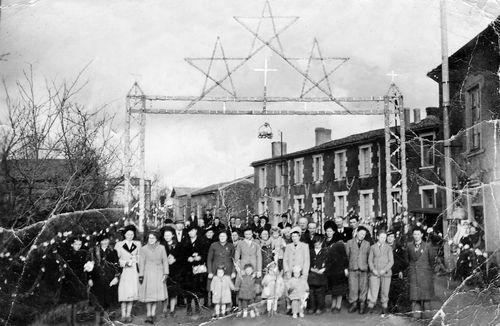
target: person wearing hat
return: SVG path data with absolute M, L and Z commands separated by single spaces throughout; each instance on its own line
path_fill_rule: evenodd
M 152 230 L 147 232 L 148 236 L 148 240 L 147 244 L 141 247 L 139 257 L 139 280 L 140 284 L 139 293 L 139 301 L 146 303 L 147 316 L 145 322 L 153 324 L 155 319 L 157 302 L 166 300 L 168 297 L 168 292 L 166 282 L 169 272 L 169 267 L 168 260 L 164 246 L 159 243 L 159 236 L 158 232 Z
M 194 300 L 195 313 L 200 313 L 200 305 L 199 298 L 204 298 L 204 306 L 208 306 L 208 294 L 206 290 L 207 274 L 206 260 L 209 246 L 208 246 L 206 241 L 198 234 L 199 228 L 193 225 L 190 225 L 187 230 L 189 237 L 184 246 L 185 257 L 187 266 L 186 271 L 186 276 L 183 281 L 182 287 L 186 290 L 186 298 L 187 314 L 189 317 L 193 313 L 191 304 Z
M 358 308 L 358 302 L 359 304 L 359 314 L 365 314 L 365 302 L 367 297 L 368 287 L 368 259 L 370 247 L 369 242 L 364 239 L 367 232 L 366 227 L 360 226 L 357 229 L 356 236 L 347 242 L 346 247 L 346 252 L 349 262 L 348 280 L 349 282 L 349 294 L 348 299 L 350 304 L 349 313 L 355 312 Z
M 419 311 L 430 310 L 430 302 L 434 297 L 433 266 L 434 268 L 436 254 L 431 244 L 421 241 L 424 234 L 423 229 L 416 227 L 412 231 L 413 241 L 407 244 L 407 254 L 409 261 L 409 268 L 408 273 L 410 288 L 410 299 L 412 302 L 412 310 L 414 313 L 414 318 L 419 318 L 423 317 Z
M 131 312 L 134 301 L 138 300 L 139 296 L 139 276 L 138 272 L 139 252 L 142 244 L 138 241 L 134 240 L 136 236 L 136 229 L 134 225 L 128 225 L 123 228 L 123 232 L 124 240 L 118 242 L 114 245 L 119 259 L 119 264 L 122 269 L 118 287 L 118 300 L 121 304 L 122 322 L 127 323 L 132 321 Z
M 110 237 L 109 233 L 105 232 L 96 238 L 97 244 L 91 249 L 90 254 L 91 259 L 94 263 L 94 269 L 89 273 L 90 277 L 92 300 L 94 304 L 96 312 L 96 324 L 101 323 L 101 311 L 107 311 L 118 300 L 117 293 L 117 286 L 120 274 L 120 270 L 117 253 L 110 245 Z

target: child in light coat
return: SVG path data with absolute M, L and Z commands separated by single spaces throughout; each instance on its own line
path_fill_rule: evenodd
M 267 299 L 267 308 L 268 316 L 270 317 L 277 312 L 278 300 L 283 296 L 285 289 L 285 284 L 283 279 L 278 269 L 276 262 L 272 262 L 268 267 L 268 272 L 264 277 L 262 281 L 263 290 L 262 291 L 262 299 Z
M 271 246 L 274 256 L 274 261 L 278 262 L 278 267 L 279 271 L 283 271 L 283 261 L 284 253 L 286 246 L 286 242 L 283 238 L 281 234 L 281 230 L 277 227 L 273 227 L 272 229 L 271 227 L 271 239 L 270 237 Z
M 225 270 L 224 266 L 218 266 L 217 269 L 216 274 L 213 278 L 210 285 L 210 290 L 212 294 L 212 301 L 215 306 L 215 313 L 214 317 L 217 318 L 224 316 L 226 312 L 226 305 L 231 305 L 231 290 L 234 290 L 235 288 L 229 276 L 225 274 Z
M 290 299 L 292 307 L 292 314 L 293 318 L 297 318 L 297 315 L 303 318 L 304 316 L 304 310 L 309 293 L 309 289 L 306 278 L 302 277 L 302 269 L 300 265 L 296 265 L 292 267 L 292 276 L 287 284 L 287 288 L 288 298 Z

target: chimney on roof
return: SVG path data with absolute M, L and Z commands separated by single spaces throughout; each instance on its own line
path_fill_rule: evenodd
M 419 108 L 415 108 L 413 111 L 414 115 L 414 123 L 419 123 L 421 120 L 421 110 Z
M 278 157 L 284 155 L 286 155 L 287 151 L 287 143 L 285 142 L 276 141 L 271 143 L 272 147 L 272 157 Z
M 404 119 L 405 127 L 408 128 L 410 127 L 411 119 L 411 109 L 409 108 L 404 108 Z
M 426 107 L 426 114 L 427 116 L 431 116 L 431 115 L 436 117 L 442 120 L 443 117 L 442 108 L 436 107 Z
M 332 131 L 333 130 L 320 127 L 316 128 L 315 129 L 315 146 L 317 146 L 327 142 L 331 141 L 331 133 Z

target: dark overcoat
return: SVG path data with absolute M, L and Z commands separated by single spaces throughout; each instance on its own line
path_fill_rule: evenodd
M 234 246 L 230 243 L 226 243 L 223 245 L 219 242 L 211 243 L 208 253 L 207 263 L 208 273 L 216 274 L 218 266 L 225 266 L 225 275 L 232 275 L 234 265 L 233 261 L 234 251 Z
M 421 242 L 420 247 L 416 247 L 414 242 L 410 242 L 407 247 L 407 254 L 409 261 L 409 265 L 408 274 L 410 286 L 410 300 L 415 301 L 426 300 L 426 301 L 434 299 L 433 268 L 436 256 L 433 248 L 430 243 Z
M 121 271 L 119 265 L 117 252 L 111 247 L 107 247 L 104 251 L 99 244 L 91 252 L 91 258 L 94 263 L 94 267 L 92 271 L 89 275 L 91 280 L 93 281 L 93 285 L 91 291 L 98 303 L 102 308 L 107 309 L 113 304 L 118 301 L 118 286 L 116 285 L 110 287 L 109 284 L 115 277 L 119 277 Z

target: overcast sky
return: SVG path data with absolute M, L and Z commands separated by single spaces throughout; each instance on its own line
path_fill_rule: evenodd
M 226 56 L 239 57 L 248 55 L 253 36 L 234 20 L 232 16 L 255 16 L 261 13 L 265 1 L 219 0 L 194 0 L 184 1 L 162 0 L 4 0 L 0 26 L 0 53 L 9 52 L 8 60 L 0 62 L 0 71 L 9 84 L 18 79 L 27 64 L 33 64 L 37 77 L 46 78 L 72 79 L 87 63 L 92 62 L 85 76 L 90 83 L 78 100 L 91 109 L 107 103 L 111 111 L 118 112 L 117 131 L 123 129 L 125 95 L 135 79 L 147 94 L 176 95 L 199 95 L 205 77 L 184 61 L 184 57 L 210 57 L 217 36 L 221 37 Z M 438 86 L 425 74 L 440 63 L 439 0 L 271 0 L 274 15 L 301 17 L 280 38 L 286 55 L 290 57 L 308 57 L 314 36 L 318 39 L 323 56 L 350 57 L 349 61 L 330 77 L 334 96 L 380 96 L 385 94 L 392 78 L 386 75 L 393 70 L 397 73 L 396 82 L 405 96 L 405 106 L 420 108 L 438 105 Z M 257 139 L 258 127 L 268 121 L 275 132 L 281 130 L 289 152 L 314 146 L 314 127 L 332 128 L 334 138 L 382 126 L 382 117 L 296 117 L 156 116 L 147 118 L 146 149 L 147 174 L 159 173 L 168 185 L 203 186 L 252 173 L 249 163 L 270 156 L 270 141 Z M 262 51 L 234 75 L 234 85 L 239 95 L 261 96 L 264 76 L 252 69 L 262 67 L 265 58 L 269 58 L 269 67 L 279 70 L 268 74 L 269 96 L 299 96 L 303 78 L 270 51 Z M 482 30 L 500 11 L 500 7 L 495 1 L 477 0 L 448 0 L 449 49 L 451 54 Z M 225 68 L 219 63 L 213 66 L 213 77 L 222 76 Z M 312 66 L 311 78 L 321 79 L 320 67 Z M 337 62 L 328 60 L 326 69 L 332 69 Z M 269 25 L 264 23 L 262 33 L 267 37 Z M 278 20 L 278 29 L 287 20 Z M 296 63 L 304 69 L 306 61 Z

